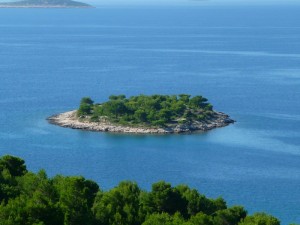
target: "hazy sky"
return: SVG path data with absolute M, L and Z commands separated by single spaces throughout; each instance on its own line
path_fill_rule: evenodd
M 79 1 L 84 2 L 99 6 L 104 5 L 158 5 L 200 5 L 198 6 L 205 5 L 255 5 L 268 4 L 266 5 L 279 4 L 286 5 L 295 4 L 300 5 L 300 0 L 76 0 Z M 0 0 L 0 2 L 22 1 L 20 0 Z
M 238 5 L 245 4 L 249 5 L 266 4 L 299 4 L 300 6 L 300 0 L 83 0 L 81 1 L 93 3 L 99 5 L 103 5 L 118 4 L 122 5 L 141 4 L 154 4 L 152 5 L 161 4 L 175 4 L 179 5 L 183 4 L 204 5 L 233 5 L 231 4 Z

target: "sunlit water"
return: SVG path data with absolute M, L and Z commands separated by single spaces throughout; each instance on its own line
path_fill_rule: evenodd
M 250 7 L 246 8 L 188 7 L 172 8 L 138 8 L 58 9 L 0 9 L 0 153 L 17 155 L 25 159 L 29 170 L 37 171 L 43 167 L 51 177 L 56 174 L 79 175 L 95 180 L 105 189 L 115 186 L 122 180 L 136 180 L 144 189 L 149 189 L 152 182 L 165 179 L 173 184 L 185 183 L 210 197 L 223 196 L 230 205 L 237 204 L 244 205 L 250 213 L 257 211 L 265 211 L 279 217 L 283 223 L 300 222 L 300 71 L 300 7 Z M 230 114 L 238 123 L 205 133 L 189 135 L 127 135 L 87 132 L 62 128 L 48 124 L 45 118 L 53 114 L 76 108 L 81 97 L 90 96 L 97 102 L 105 101 L 110 94 L 136 95 L 141 94 L 175 94 L 180 93 L 201 94 L 208 98 L 217 110 Z

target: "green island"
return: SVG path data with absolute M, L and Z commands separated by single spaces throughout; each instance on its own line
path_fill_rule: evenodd
M 228 206 L 222 197 L 212 199 L 185 185 L 179 185 L 174 187 L 169 183 L 162 181 L 153 184 L 150 191 L 142 190 L 135 182 L 124 181 L 110 190 L 102 190 L 97 183 L 80 176 L 65 176 L 59 175 L 49 178 L 44 170 L 34 173 L 28 171 L 23 159 L 8 155 L 0 157 L 0 225 L 7 225 L 279 225 L 280 221 L 276 218 L 263 212 L 249 215 L 243 206 Z
M 88 4 L 76 1 L 70 0 L 25 0 L 21 1 L 9 2 L 4 2 L 0 3 L 0 8 L 91 8 L 92 6 Z
M 193 96 L 186 94 L 178 95 L 141 95 L 128 98 L 124 95 L 111 95 L 108 101 L 100 104 L 95 104 L 93 100 L 89 97 L 82 98 L 79 108 L 80 109 L 60 114 L 48 118 L 49 122 L 60 126 L 86 130 L 131 133 L 180 133 L 196 131 L 206 131 L 214 128 L 226 126 L 234 122 L 228 115 L 213 110 L 213 106 L 208 102 L 207 98 L 199 95 Z

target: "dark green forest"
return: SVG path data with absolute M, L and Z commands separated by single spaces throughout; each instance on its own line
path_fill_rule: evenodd
M 173 187 L 169 183 L 162 181 L 153 184 L 150 191 L 142 190 L 135 182 L 123 181 L 117 186 L 109 190 L 102 190 L 97 183 L 80 176 L 66 176 L 58 175 L 50 179 L 44 170 L 34 173 L 28 171 L 24 161 L 17 157 L 7 155 L 0 158 L 0 197 L 1 201 L 0 210 L 0 225 L 7 225 L 280 225 L 279 220 L 272 216 L 264 213 L 256 213 L 252 215 L 248 215 L 247 211 L 241 206 L 228 207 L 223 198 L 211 199 L 185 185 L 180 185 Z
M 197 96 L 191 97 L 191 95 L 185 94 L 179 95 L 153 95 L 149 96 L 143 95 L 135 96 L 128 98 L 124 95 L 112 95 L 107 102 L 100 104 L 96 104 L 88 97 L 82 98 L 77 114 L 79 117 L 84 118 L 88 117 L 92 121 L 108 120 L 108 121 L 125 125 L 131 125 L 142 124 L 148 126 L 165 126 L 171 123 L 188 123 L 192 121 L 202 121 L 210 118 L 214 116 L 213 107 L 208 101 L 207 99 L 201 96 Z

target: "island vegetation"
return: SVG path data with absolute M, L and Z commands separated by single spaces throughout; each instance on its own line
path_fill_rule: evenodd
M 0 7 L 5 8 L 15 7 L 16 8 L 88 8 L 92 7 L 91 5 L 84 3 L 76 1 L 70 0 L 22 0 L 24 1 L 4 2 L 0 3 Z
M 93 104 L 93 102 L 88 96 L 82 99 L 77 113 L 79 117 L 90 116 L 91 121 L 101 121 L 102 118 L 107 119 L 111 122 L 130 125 L 142 124 L 146 126 L 167 126 L 171 123 L 185 123 L 196 120 L 197 121 L 202 121 L 211 117 L 214 116 L 213 108 L 206 98 L 199 96 L 190 97 L 192 95 L 182 94 L 178 96 L 174 95 L 155 95 L 149 96 L 143 95 L 135 96 L 128 98 L 124 95 L 113 95 L 109 97 L 109 101 L 102 104 Z
M 7 225 L 279 225 L 280 221 L 276 218 L 265 213 L 255 213 L 250 216 L 242 206 L 234 206 L 228 207 L 223 198 L 211 199 L 200 193 L 196 189 L 192 189 L 185 185 L 172 186 L 168 182 L 160 181 L 153 184 L 150 191 L 142 190 L 135 182 L 124 181 L 110 190 L 102 190 L 97 183 L 80 176 L 66 176 L 58 175 L 50 179 L 44 170 L 34 173 L 27 170 L 24 160 L 17 157 L 7 155 L 0 158 L 0 225 Z
M 79 108 L 75 113 L 60 114 L 49 118 L 49 121 L 58 125 L 80 129 L 97 130 L 101 131 L 145 133 L 174 133 L 189 132 L 199 130 L 206 131 L 218 127 L 222 127 L 234 122 L 227 114 L 214 111 L 212 106 L 204 96 L 193 96 L 186 94 L 179 95 L 154 95 L 148 96 L 144 95 L 134 96 L 128 98 L 124 95 L 114 95 L 110 96 L 108 101 L 100 104 L 95 104 L 93 100 L 89 97 L 82 98 Z M 129 128 L 139 128 L 138 130 Z

